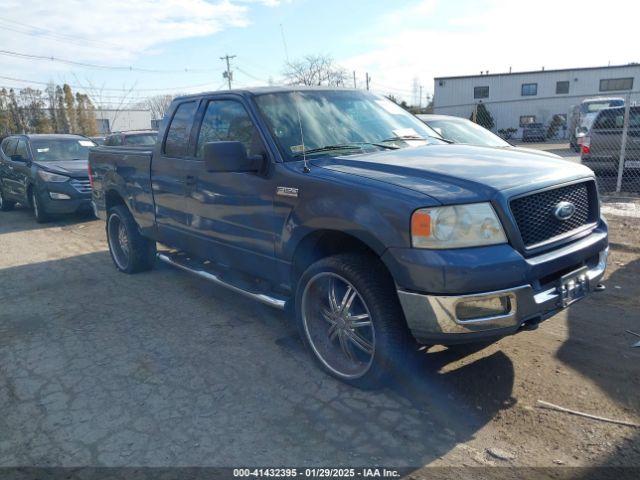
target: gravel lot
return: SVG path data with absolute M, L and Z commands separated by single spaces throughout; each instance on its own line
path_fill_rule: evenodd
M 379 392 L 362 392 L 335 381 L 315 368 L 298 339 L 293 323 L 280 313 L 166 266 L 134 277 L 117 273 L 108 255 L 102 221 L 71 217 L 40 227 L 26 209 L 0 214 L 0 466 L 117 466 L 378 465 L 414 467 L 417 479 L 427 474 L 426 466 L 466 465 L 551 466 L 640 465 L 640 430 L 538 408 L 538 399 L 597 415 L 640 423 L 640 348 L 630 348 L 638 339 L 624 330 L 640 331 L 640 222 L 638 218 L 610 216 L 612 249 L 605 290 L 544 323 L 537 331 L 523 333 L 484 347 L 435 348 L 417 356 L 410 370 L 391 387 Z

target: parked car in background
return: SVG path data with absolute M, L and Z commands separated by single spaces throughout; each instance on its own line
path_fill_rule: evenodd
M 88 149 L 97 145 L 86 137 L 78 135 L 49 134 L 31 134 L 29 135 L 15 135 L 5 138 L 0 145 L 0 210 L 5 211 L 12 209 L 16 203 L 32 207 L 36 220 L 40 223 L 47 221 L 52 214 L 73 213 L 83 210 L 91 212 L 91 189 L 87 169 Z
M 95 144 L 99 146 L 104 145 L 105 139 L 107 137 L 103 136 L 92 136 L 94 137 L 89 137 Z
M 545 142 L 546 138 L 546 134 L 544 126 L 542 123 L 530 123 L 523 126 L 522 139 L 523 142 Z
M 498 148 L 508 148 L 523 152 L 533 153 L 556 158 L 562 158 L 557 155 L 542 150 L 517 147 L 483 127 L 465 118 L 446 115 L 428 114 L 418 114 L 417 117 L 445 139 L 449 140 L 455 143 L 462 144 L 493 147 Z
M 107 146 L 150 146 L 155 145 L 158 131 L 153 130 L 133 130 L 129 131 L 115 132 L 110 134 L 105 138 L 104 145 Z
M 568 129 L 570 133 L 570 145 L 576 152 L 580 151 L 580 146 L 584 137 L 588 134 L 589 130 L 595 119 L 599 111 L 609 108 L 614 107 L 624 106 L 624 99 L 619 97 L 599 97 L 585 99 L 578 105 L 573 105 L 570 111 L 568 119 L 569 123 Z
M 622 146 L 625 107 L 615 107 L 599 111 L 589 131 L 588 135 L 584 137 L 581 147 L 581 157 L 582 163 L 590 167 L 599 174 L 617 174 Z M 624 166 L 625 170 L 640 170 L 640 106 L 632 106 L 629 110 L 629 118 L 627 140 L 625 149 Z
M 382 385 L 419 345 L 452 344 L 492 339 L 536 328 L 538 324 L 589 294 L 603 275 L 607 256 L 607 224 L 601 217 L 594 173 L 582 165 L 511 149 L 445 144 L 424 124 L 388 99 L 362 90 L 270 87 L 175 97 L 156 144 L 148 149 L 100 147 L 89 153 L 95 211 L 106 223 L 106 235 L 112 259 L 119 271 L 133 273 L 154 268 L 157 241 L 174 249 L 157 254 L 160 260 L 253 299 L 290 312 L 311 355 L 326 372 L 352 385 L 368 388 Z

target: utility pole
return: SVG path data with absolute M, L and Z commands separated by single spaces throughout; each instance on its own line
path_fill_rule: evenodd
M 420 90 L 419 103 L 419 107 L 421 110 L 422 106 L 422 95 L 423 87 L 424 86 L 420 85 L 419 90 Z
M 369 90 L 369 86 L 371 79 L 371 78 L 368 73 L 367 71 L 366 73 L 366 89 Z
M 231 89 L 232 73 L 230 69 L 230 60 L 236 57 L 236 55 L 229 56 L 228 54 L 223 57 L 220 57 L 220 60 L 226 60 L 226 64 L 227 68 L 225 72 L 223 72 L 223 78 L 226 78 L 228 82 L 228 86 L 229 90 Z
M 355 89 L 357 88 L 356 83 L 356 71 L 353 71 L 353 88 Z

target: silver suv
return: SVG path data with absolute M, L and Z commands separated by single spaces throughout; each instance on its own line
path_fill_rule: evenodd
M 581 150 L 582 163 L 600 173 L 617 172 L 621 150 L 625 107 L 615 107 L 602 110 L 598 113 L 588 134 L 583 140 Z M 630 107 L 629 122 L 625 152 L 625 169 L 640 169 L 640 106 Z

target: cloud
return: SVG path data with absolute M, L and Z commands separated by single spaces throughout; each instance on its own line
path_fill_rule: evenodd
M 202 0 L 83 0 L 29 1 L 5 0 L 3 4 L 4 19 L 0 19 L 0 43 L 3 49 L 41 55 L 54 55 L 65 58 L 103 63 L 121 64 L 134 60 L 142 53 L 166 43 L 189 38 L 209 36 L 229 28 L 249 26 L 248 12 L 254 5 L 275 7 L 281 3 L 277 0 L 221 0 L 214 2 Z
M 479 13 L 465 14 L 462 7 L 457 8 L 461 13 L 452 15 L 455 10 L 441 3 L 425 2 L 425 14 L 432 20 L 420 26 L 415 26 L 416 7 L 393 13 L 393 20 L 406 28 L 384 29 L 388 16 L 379 18 L 379 28 L 373 28 L 375 37 L 369 32 L 371 49 L 359 55 L 346 58 L 336 57 L 345 67 L 363 72 L 368 71 L 373 77 L 372 87 L 385 93 L 392 93 L 412 102 L 412 81 L 417 76 L 427 92 L 433 92 L 433 77 L 456 75 L 472 75 L 488 69 L 491 73 L 532 70 L 606 65 L 610 61 L 612 65 L 638 61 L 637 42 L 633 36 L 637 19 L 632 15 L 616 15 L 615 21 L 597 21 L 598 16 L 603 14 L 603 4 L 598 0 L 566 1 L 538 0 L 534 8 L 524 8 L 521 3 L 508 0 L 490 0 L 480 5 L 473 5 Z M 606 12 L 628 12 L 629 4 L 621 0 L 608 0 Z

